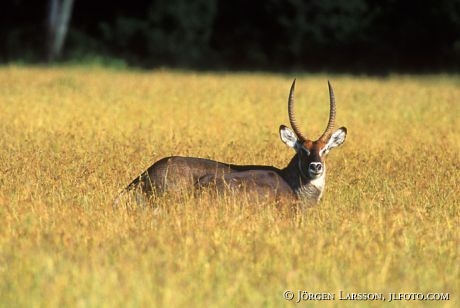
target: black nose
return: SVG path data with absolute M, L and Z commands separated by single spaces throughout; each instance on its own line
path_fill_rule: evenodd
M 318 162 L 312 162 L 314 163 L 310 163 L 310 168 L 311 172 L 315 173 L 317 174 L 322 172 L 322 164 Z

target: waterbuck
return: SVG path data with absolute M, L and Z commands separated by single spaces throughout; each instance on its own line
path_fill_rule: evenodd
M 244 193 L 258 200 L 299 202 L 305 205 L 313 205 L 319 202 L 324 190 L 326 169 L 325 164 L 325 158 L 331 149 L 341 145 L 345 140 L 347 132 L 346 128 L 342 127 L 333 132 L 336 112 L 335 99 L 333 89 L 329 81 L 330 110 L 328 123 L 324 132 L 316 141 L 306 138 L 297 125 L 294 113 L 294 93 L 296 80 L 294 79 L 290 91 L 288 102 L 288 115 L 292 130 L 281 124 L 279 131 L 281 140 L 288 146 L 294 149 L 296 153 L 286 167 L 281 169 L 272 166 L 254 165 L 235 165 L 202 158 L 173 156 L 164 158 L 156 162 L 131 182 L 119 195 L 115 202 L 115 206 L 119 201 L 121 196 L 130 190 L 135 189 L 146 197 L 151 197 L 159 195 L 165 192 L 178 192 L 186 190 L 199 191 L 210 188 L 218 192 Z

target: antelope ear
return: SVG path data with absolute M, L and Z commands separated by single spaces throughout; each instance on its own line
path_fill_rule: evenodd
M 294 132 L 289 128 L 283 125 L 281 125 L 279 131 L 281 140 L 288 146 L 295 149 L 297 147 L 298 139 Z
M 341 127 L 333 133 L 327 142 L 326 145 L 323 150 L 323 155 L 327 154 L 331 149 L 339 146 L 344 143 L 347 134 L 347 130 L 345 127 Z

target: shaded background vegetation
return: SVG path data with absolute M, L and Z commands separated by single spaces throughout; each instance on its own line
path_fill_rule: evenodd
M 161 66 L 202 69 L 258 69 L 281 70 L 301 69 L 310 71 L 387 72 L 391 71 L 422 72 L 445 71 L 457 73 L 460 69 L 460 0 L 409 0 L 405 1 L 389 0 L 263 0 L 243 1 L 205 0 L 97 1 L 75 0 L 64 46 L 55 61 L 99 61 L 106 63 L 149 68 Z M 5 0 L 0 5 L 0 62 L 44 63 L 47 58 L 47 20 L 51 1 Z

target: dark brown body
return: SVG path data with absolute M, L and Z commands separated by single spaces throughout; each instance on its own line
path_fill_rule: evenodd
M 173 156 L 164 158 L 156 162 L 143 173 L 128 185 L 127 190 L 138 186 L 144 194 L 149 197 L 160 195 L 165 192 L 179 193 L 188 190 L 192 187 L 199 191 L 205 188 L 214 190 L 217 192 L 231 191 L 233 193 L 238 193 L 249 192 L 259 200 L 280 200 L 286 198 L 295 198 L 295 194 L 282 176 L 283 170 L 270 166 L 246 165 L 236 165 L 224 163 L 202 158 Z

